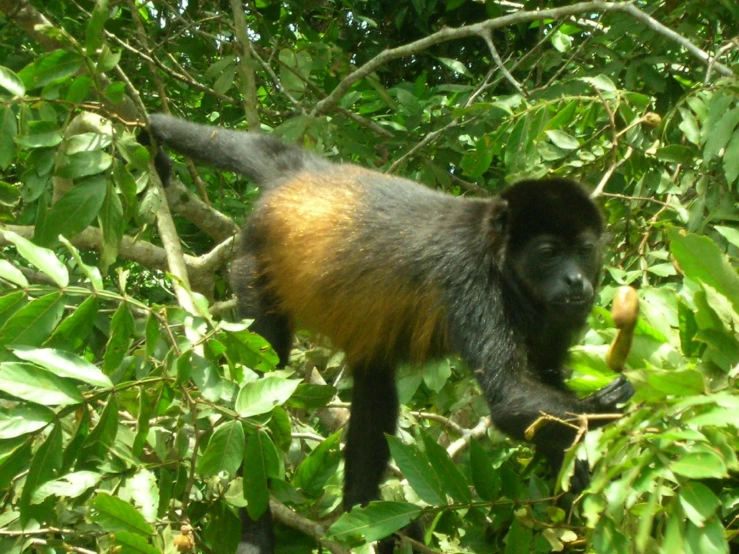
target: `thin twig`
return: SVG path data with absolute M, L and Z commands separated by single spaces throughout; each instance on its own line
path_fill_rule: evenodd
M 521 85 L 506 68 L 497 50 L 492 39 L 492 34 L 490 30 L 486 29 L 480 35 L 488 46 L 493 60 L 507 81 L 524 97 L 528 97 L 528 93 L 523 89 Z

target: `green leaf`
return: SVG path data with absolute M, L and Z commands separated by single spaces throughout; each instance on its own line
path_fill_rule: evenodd
M 739 108 L 734 108 L 720 118 L 712 128 L 710 133 L 707 137 L 704 147 L 703 156 L 704 161 L 708 162 L 714 157 L 719 154 L 720 150 L 726 146 L 731 138 L 735 128 L 739 122 Z
M 112 183 L 107 183 L 105 196 L 99 211 L 98 212 L 98 221 L 103 234 L 103 238 L 100 265 L 104 272 L 107 272 L 107 268 L 114 263 L 117 258 L 121 241 L 123 237 L 124 224 L 123 209 L 120 199 Z
M 18 134 L 15 138 L 16 143 L 20 146 L 33 149 L 40 148 L 47 148 L 59 145 L 63 139 L 62 131 L 55 122 L 42 120 L 40 121 L 32 121 L 28 123 L 28 133 Z
M 0 344 L 7 345 L 18 345 L 39 346 L 48 338 L 61 319 L 64 311 L 65 297 L 60 293 L 53 293 L 34 300 L 25 305 L 12 315 L 0 330 Z
M 213 363 L 206 359 L 193 353 L 190 353 L 189 360 L 192 370 L 191 378 L 206 399 L 216 403 L 220 399 L 223 392 L 223 381 L 217 368 Z
M 6 67 L 0 66 L 0 86 L 15 96 L 24 96 L 26 91 L 22 81 L 16 73 Z
M 296 389 L 295 393 L 291 396 L 287 402 L 288 406 L 310 410 L 316 409 L 325 406 L 333 399 L 337 392 L 336 388 L 331 386 L 305 383 L 300 383 Z
M 282 85 L 286 91 L 296 98 L 300 98 L 306 86 L 306 82 L 310 76 L 310 66 L 306 62 L 310 60 L 310 55 L 307 51 L 296 52 L 291 49 L 286 48 L 279 51 L 280 71 L 280 77 Z
M 126 353 L 134 328 L 134 320 L 127 303 L 121 303 L 114 314 L 111 321 L 109 338 L 104 356 L 102 369 L 105 374 L 110 375 L 119 367 Z
M 234 408 L 241 417 L 249 417 L 269 412 L 276 406 L 284 404 L 295 391 L 300 383 L 298 380 L 289 380 L 274 376 L 268 376 L 261 379 L 248 383 L 239 391 Z
M 13 162 L 17 154 L 16 151 L 17 121 L 12 111 L 7 107 L 0 107 L 0 168 L 5 169 Z
M 118 64 L 122 55 L 122 51 L 112 51 L 107 45 L 103 45 L 101 53 L 99 57 L 97 66 L 99 71 L 104 72 L 112 71 Z M 126 85 L 122 82 L 113 82 L 105 89 L 104 94 L 112 103 L 118 103 L 123 97 Z
M 527 154 L 529 150 L 528 148 L 531 141 L 529 136 L 532 119 L 530 111 L 516 123 L 507 141 L 504 153 L 504 160 L 505 166 L 509 173 L 515 173 L 528 165 L 529 159 Z
M 470 443 L 470 465 L 472 481 L 479 496 L 486 501 L 492 501 L 498 499 L 500 488 L 500 483 L 498 474 L 494 471 L 491 463 L 487 455 L 483 449 L 474 438 Z
M 415 505 L 402 502 L 372 502 L 364 508 L 356 507 L 349 512 L 345 513 L 328 529 L 326 539 L 335 540 L 351 544 L 357 544 L 361 542 L 371 542 L 386 537 L 404 527 L 422 514 L 422 509 Z
M 610 78 L 604 75 L 599 75 L 595 77 L 582 77 L 580 80 L 589 84 L 595 88 L 601 91 L 606 92 L 616 92 L 617 88 L 613 82 Z
M 699 527 L 689 522 L 686 530 L 686 538 L 681 550 L 693 554 L 726 554 L 731 552 L 729 545 L 727 541 L 726 532 L 722 523 L 716 518 L 711 518 L 703 527 Z
M 69 352 L 48 348 L 40 348 L 17 347 L 11 348 L 16 356 L 26 361 L 32 362 L 42 367 L 48 371 L 60 377 L 66 377 L 78 380 L 98 387 L 109 388 L 113 385 L 109 378 L 97 367 L 86 360 Z
M 215 82 L 213 86 L 214 91 L 220 94 L 225 94 L 233 85 L 236 72 L 236 68 L 232 66 L 225 69 L 218 78 Z
M 5 181 L 0 180 L 0 205 L 12 207 L 16 205 L 21 197 L 21 193 L 17 184 L 13 185 Z M 2 132 L 1 128 L 0 132 Z
M 392 456 L 413 489 L 423 501 L 433 505 L 447 505 L 446 495 L 442 489 L 440 482 L 427 457 L 417 447 L 404 444 L 397 436 L 387 436 L 387 438 Z
M 485 134 L 475 145 L 475 149 L 470 151 L 466 152 L 460 163 L 460 165 L 466 174 L 474 178 L 481 177 L 489 168 L 492 162 L 493 156 L 493 151 L 491 147 L 491 137 Z
M 57 326 L 52 335 L 45 343 L 45 346 L 73 351 L 78 349 L 86 342 L 87 338 L 92 330 L 98 313 L 98 302 L 96 296 L 91 296 L 81 303 L 72 314 L 67 317 Z
M 244 458 L 245 440 L 244 430 L 240 421 L 232 420 L 217 427 L 212 436 L 203 454 L 199 459 L 198 470 L 202 476 L 209 477 L 224 471 L 231 477 L 235 475 Z
M 554 115 L 547 125 L 547 129 L 554 130 L 573 122 L 576 111 L 579 104 L 579 100 L 572 100 L 565 107 L 557 111 L 556 115 Z
M 736 181 L 739 176 L 739 130 L 735 130 L 726 147 L 723 157 L 723 167 L 728 186 L 730 186 Z
M 671 463 L 670 468 L 674 473 L 693 479 L 717 478 L 718 479 L 727 477 L 727 468 L 722 458 L 715 451 L 707 449 L 701 449 L 701 451 L 695 452 L 688 452 L 677 460 Z
M 84 399 L 78 389 L 71 383 L 31 364 L 15 362 L 0 363 L 0 390 L 19 398 L 42 405 L 51 406 L 80 404 Z
M 126 486 L 126 492 L 132 497 L 136 499 L 136 504 L 140 509 L 141 513 L 148 522 L 154 524 L 157 522 L 157 516 L 160 499 L 160 493 L 156 475 L 153 472 L 143 468 L 139 468 L 131 479 L 127 479 Z
M 62 80 L 75 75 L 79 70 L 83 61 L 81 56 L 77 53 L 70 50 L 61 50 L 61 49 L 36 59 L 33 63 L 25 67 L 18 75 L 24 83 L 27 90 L 31 90 L 45 86 L 50 83 Z
M 739 248 L 739 230 L 733 227 L 729 227 L 725 226 L 715 225 L 714 229 L 719 233 L 730 243 L 735 247 Z
M 551 35 L 551 40 L 552 44 L 556 50 L 563 53 L 568 51 L 572 48 L 573 40 L 571 37 L 558 31 Z
M 88 176 L 96 175 L 105 171 L 112 165 L 113 158 L 108 153 L 101 151 L 84 151 L 74 154 L 65 156 L 63 164 L 58 167 L 55 173 L 56 176 L 71 179 L 76 179 Z M 100 185 L 105 191 L 105 182 L 101 177 L 100 181 Z
M 504 554 L 530 554 L 533 550 L 532 546 L 533 538 L 533 533 L 531 529 L 523 523 L 521 519 L 515 518 L 512 523 L 508 532 L 505 537 L 505 541 L 506 545 L 504 550 Z M 596 549 L 597 552 L 606 552 L 615 554 L 619 550 L 609 550 L 611 549 L 600 550 Z
M 146 351 L 147 357 L 152 356 L 156 349 L 160 337 L 159 322 L 154 312 L 150 312 L 147 317 L 145 329 Z
M 65 147 L 65 154 L 69 156 L 80 153 L 85 152 L 99 151 L 109 146 L 112 142 L 112 137 L 110 134 L 101 132 L 88 132 L 74 135 L 68 138 Z
M 269 508 L 269 494 L 267 480 L 272 472 L 269 467 L 274 464 L 274 458 L 277 452 L 268 435 L 260 429 L 248 439 L 244 453 L 243 488 L 245 497 L 247 501 L 247 511 L 251 519 L 255 521 Z
M 23 441 L 19 443 L 16 439 L 12 441 L 6 441 L 0 448 L 2 448 L 2 454 L 0 457 L 0 489 L 6 489 L 10 483 L 14 481 L 19 475 L 26 471 L 33 456 L 31 449 L 31 441 Z M 0 413 L 0 422 L 2 417 Z
M 103 42 L 103 37 L 104 25 L 108 17 L 109 12 L 107 0 L 97 0 L 86 29 L 86 40 L 85 44 L 87 56 L 91 58 Z
M 421 431 L 422 436 L 428 459 L 435 472 L 444 491 L 456 501 L 463 503 L 468 503 L 472 501 L 472 497 L 465 478 L 459 470 L 445 449 L 429 436 L 427 432 Z
M 21 495 L 19 505 L 21 513 L 21 521 L 24 525 L 36 516 L 35 511 L 30 508 L 34 491 L 42 484 L 55 478 L 62 466 L 62 431 L 59 425 L 54 425 L 49 434 L 33 456 Z
M 567 150 L 573 150 L 579 148 L 579 143 L 576 138 L 560 130 L 549 130 L 545 131 L 547 135 L 554 144 L 560 148 Z
M 419 371 L 423 378 L 425 385 L 431 390 L 438 393 L 443 389 L 452 373 L 451 363 L 449 357 L 425 363 Z
M 82 75 L 75 78 L 69 86 L 67 91 L 66 100 L 71 103 L 75 104 L 79 104 L 83 102 L 87 99 L 92 87 L 92 79 L 90 75 Z
M 310 494 L 319 494 L 329 478 L 333 476 L 338 466 L 341 459 L 341 454 L 339 448 L 339 439 L 342 431 L 338 431 L 321 442 L 301 463 L 298 467 L 292 480 L 292 483 L 295 487 L 300 488 Z
M 739 311 L 739 279 L 735 270 L 718 248 L 715 242 L 708 237 L 691 234 L 683 235 L 674 229 L 670 234 L 670 250 L 675 257 L 685 275 L 691 279 L 703 282 L 709 285 L 731 300 L 735 310 Z
M 61 237 L 59 240 L 67 249 L 72 255 L 77 264 L 77 266 L 89 280 L 95 290 L 99 291 L 104 289 L 104 286 L 101 274 L 97 267 L 91 266 L 85 263 L 84 262 L 78 250 L 65 238 Z
M 436 57 L 440 62 L 448 68 L 457 73 L 469 77 L 473 77 L 469 70 L 464 64 L 457 60 L 449 58 L 443 57 Z
M 284 452 L 288 452 L 292 443 L 292 427 L 290 419 L 285 409 L 278 407 L 273 409 L 268 425 L 273 440 L 278 448 Z
M 2 231 L 6 239 L 15 245 L 20 255 L 30 263 L 49 277 L 60 287 L 66 287 L 69 283 L 69 276 L 66 268 L 62 262 L 58 260 L 55 254 L 51 250 L 37 246 L 28 240 L 10 231 Z
M 703 375 L 699 372 L 695 370 L 682 370 L 676 371 L 654 369 L 646 372 L 647 382 L 655 389 L 667 395 L 686 396 L 700 394 L 705 391 L 705 385 Z
M 6 260 L 0 258 L 0 278 L 1 278 L 9 282 L 24 288 L 28 288 L 29 284 L 24 274 L 16 267 Z
M 713 515 L 721 503 L 714 493 L 707 487 L 699 482 L 692 481 L 687 483 L 680 491 L 679 495 L 680 503 L 687 517 L 696 525 L 701 527 L 707 519 Z
M 691 162 L 694 156 L 694 152 L 691 148 L 681 145 L 674 144 L 658 149 L 656 152 L 656 158 L 661 161 L 685 164 Z
M 34 505 L 42 502 L 47 498 L 51 496 L 72 498 L 76 498 L 97 485 L 103 479 L 103 474 L 96 472 L 83 470 L 71 473 L 54 480 L 45 483 L 34 490 L 31 501 Z
M 700 145 L 700 129 L 697 121 L 691 112 L 686 108 L 680 107 L 679 111 L 682 117 L 682 121 L 679 125 L 680 130 L 684 133 L 685 136 L 693 145 Z
M 290 118 L 281 123 L 278 127 L 276 127 L 273 133 L 274 136 L 280 138 L 286 142 L 291 143 L 299 142 L 314 122 L 314 118 L 309 115 L 298 115 L 298 116 Z
M 109 454 L 109 449 L 114 442 L 118 431 L 118 402 L 116 396 L 111 396 L 100 417 L 97 424 L 87 436 L 82 445 L 78 459 L 79 466 L 83 466 L 84 462 L 104 460 Z
M 38 431 L 53 421 L 55 417 L 54 411 L 41 406 L 23 404 L 15 407 L 9 412 L 0 411 L 0 440 L 10 439 Z
M 128 531 L 135 534 L 144 535 L 151 535 L 155 532 L 150 525 L 138 511 L 129 503 L 105 493 L 99 493 L 90 504 L 90 508 L 88 514 L 91 521 L 100 525 L 103 530 L 107 532 L 113 532 Z
M 161 551 L 157 548 L 149 544 L 149 543 L 144 537 L 128 531 L 118 531 L 114 536 L 115 549 L 110 549 L 118 552 L 118 548 L 120 548 L 120 554 L 161 554 Z

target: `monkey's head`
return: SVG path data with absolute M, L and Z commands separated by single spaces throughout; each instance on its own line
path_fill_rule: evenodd
M 502 269 L 510 283 L 536 307 L 545 309 L 548 317 L 582 323 L 591 309 L 600 273 L 604 223 L 600 211 L 580 184 L 566 179 L 524 180 L 503 191 L 500 196 L 507 204 L 505 256 Z

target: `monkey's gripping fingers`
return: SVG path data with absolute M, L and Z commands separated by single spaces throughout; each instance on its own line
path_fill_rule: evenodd
M 610 412 L 617 412 L 621 410 L 617 406 L 626 402 L 634 395 L 635 391 L 632 385 L 625 376 L 621 375 L 605 387 L 585 399 L 593 411 L 605 413 Z

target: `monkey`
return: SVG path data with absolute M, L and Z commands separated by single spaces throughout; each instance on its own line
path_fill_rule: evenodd
M 242 317 L 255 319 L 251 329 L 270 341 L 283 367 L 288 362 L 294 328 L 310 329 L 343 351 L 353 378 L 352 404 L 345 449 L 344 509 L 365 505 L 379 497 L 379 487 L 390 456 L 386 435 L 395 434 L 399 407 L 394 372 L 399 362 L 421 363 L 452 352 L 459 353 L 478 380 L 496 428 L 522 442 L 530 425 L 544 414 L 565 420 L 575 414 L 618 412 L 635 391 L 623 375 L 589 397 L 578 398 L 565 385 L 565 363 L 569 349 L 584 326 L 593 304 L 602 266 L 604 223 L 600 210 L 580 183 L 566 178 L 525 179 L 488 198 L 461 198 L 431 189 L 413 181 L 348 164 L 333 163 L 310 152 L 265 135 L 196 124 L 157 113 L 150 118 L 150 131 L 159 144 L 218 168 L 248 176 L 263 190 L 243 229 L 240 248 L 232 260 L 231 281 Z M 553 421 L 530 439 L 556 472 L 577 433 L 573 428 Z M 247 521 L 243 553 L 272 554 L 274 546 L 271 533 Z M 579 491 L 588 483 L 588 469 L 579 463 L 571 486 Z M 385 543 L 382 552 L 393 552 Z M 604 422 L 590 421 L 591 428 Z

